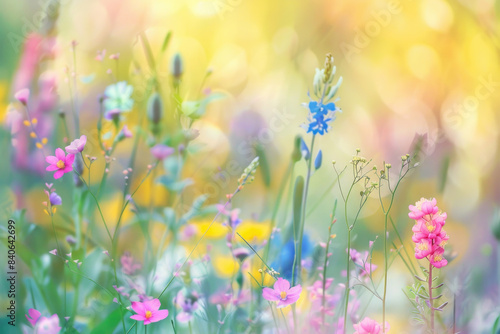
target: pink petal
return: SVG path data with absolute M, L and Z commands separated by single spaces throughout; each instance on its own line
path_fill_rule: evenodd
M 302 289 L 301 285 L 296 285 L 298 286 L 292 287 L 292 288 L 288 290 L 287 295 L 288 297 L 298 295 L 300 295 L 302 291 Z
M 72 165 L 74 161 L 75 157 L 73 154 L 68 154 L 68 155 L 65 160 L 66 165 Z
M 153 315 L 150 319 L 151 322 L 156 322 L 164 319 L 169 316 L 167 315 L 169 314 L 168 310 L 158 310 L 158 311 L 153 313 Z
M 56 156 L 58 160 L 62 160 L 65 161 L 65 155 L 64 151 L 60 148 L 57 148 L 55 152 Z
M 48 165 L 50 166 L 46 167 L 46 171 L 54 171 L 60 169 L 55 165 Z
M 146 310 L 143 303 L 139 302 L 132 302 L 131 305 L 132 308 L 136 313 L 144 315 L 146 311 Z
M 64 173 L 67 173 L 72 171 L 73 170 L 73 166 L 71 165 L 66 165 L 66 166 L 63 170 Z
M 288 291 L 288 290 L 290 287 L 290 283 L 286 280 L 280 277 L 275 283 L 274 285 L 274 289 L 280 292 L 283 291 Z
M 54 174 L 54 179 L 58 179 L 62 177 L 64 175 L 64 171 L 62 170 L 57 170 Z
M 134 320 L 141 321 L 147 320 L 146 319 L 143 315 L 135 314 L 136 315 L 132 315 L 130 318 Z
M 147 301 L 143 302 L 145 310 L 156 311 L 160 308 L 161 304 L 159 300 L 160 299 L 155 299 Z
M 53 156 L 47 156 L 46 158 L 46 162 L 50 164 L 55 164 L 60 160 L 57 157 Z
M 269 301 L 276 301 L 280 300 L 280 298 L 278 294 L 275 290 L 266 287 L 266 288 L 263 289 L 263 293 L 262 294 L 263 298 Z

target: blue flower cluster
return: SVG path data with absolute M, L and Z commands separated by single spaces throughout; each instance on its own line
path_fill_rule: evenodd
M 330 128 L 329 123 L 335 120 L 336 116 L 336 112 L 341 110 L 338 110 L 333 102 L 331 102 L 325 105 L 320 102 L 315 101 L 311 101 L 309 104 L 309 111 L 307 129 L 307 133 L 313 133 L 314 135 L 318 134 L 322 135 L 328 132 Z

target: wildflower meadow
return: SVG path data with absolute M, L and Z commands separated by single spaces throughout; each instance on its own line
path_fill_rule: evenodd
M 0 2 L 1 61 L 0 66 L 0 149 L 5 163 L 0 164 L 1 333 L 55 334 L 60 333 L 238 333 L 323 334 L 448 333 L 500 334 L 500 170 L 499 137 L 500 36 L 499 32 L 500 2 L 492 0 L 309 1 L 221 0 L 23 0 Z

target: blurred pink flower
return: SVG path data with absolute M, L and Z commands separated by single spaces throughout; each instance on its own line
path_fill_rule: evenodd
M 175 299 L 174 298 L 174 303 L 178 305 L 181 309 L 181 311 L 176 317 L 178 321 L 182 322 L 186 322 L 190 321 L 193 317 L 193 313 L 198 309 L 198 301 L 197 303 L 198 298 L 197 293 L 193 292 L 186 296 L 185 297 L 183 291 L 179 291 Z
M 50 164 L 46 169 L 48 171 L 56 171 L 54 174 L 54 178 L 57 179 L 61 177 L 65 174 L 73 170 L 72 165 L 75 157 L 73 154 L 69 154 L 66 156 L 64 152 L 61 148 L 57 148 L 55 152 L 55 156 L 46 156 L 46 162 Z
M 76 139 L 72 141 L 70 145 L 65 147 L 66 152 L 70 154 L 77 154 L 83 151 L 87 141 L 87 137 L 84 135 L 83 135 L 78 139 Z
M 353 325 L 355 330 L 356 330 L 354 334 L 378 334 L 383 332 L 382 325 L 378 323 L 374 320 L 367 317 L 365 317 L 362 321 L 357 324 Z M 389 332 L 388 331 L 390 327 L 388 323 L 389 322 L 386 322 L 385 327 L 385 332 Z
M 133 275 L 137 270 L 141 269 L 142 265 L 139 263 L 135 262 L 133 257 L 129 252 L 125 252 L 120 259 L 121 264 L 123 273 L 127 275 Z
M 161 304 L 159 299 L 148 300 L 150 301 L 138 302 L 132 302 L 131 308 L 138 314 L 130 316 L 131 319 L 144 322 L 144 325 L 147 325 L 151 323 L 160 321 L 164 319 L 168 316 L 168 310 L 159 310 Z
M 28 311 L 29 316 L 25 315 L 27 319 L 34 328 L 35 329 L 35 333 L 40 334 L 58 334 L 62 328 L 59 326 L 59 318 L 57 314 L 53 314 L 50 318 L 45 317 L 41 317 L 41 312 L 35 309 L 31 308 Z
M 274 284 L 274 289 L 268 288 L 267 287 L 263 289 L 263 298 L 269 301 L 277 301 L 277 308 L 281 308 L 292 304 L 296 302 L 300 297 L 302 290 L 301 284 L 291 288 L 290 289 L 290 284 L 287 280 L 280 277 Z
M 28 102 L 30 94 L 30 90 L 26 88 L 25 88 L 16 92 L 14 96 L 16 99 L 24 105 L 26 106 Z
M 36 323 L 40 317 L 42 313 L 37 310 L 32 308 L 31 307 L 28 311 L 29 316 L 27 315 L 25 315 L 27 320 L 28 320 L 33 327 L 35 327 Z
M 50 318 L 45 317 L 41 317 L 36 324 L 35 333 L 40 334 L 57 334 L 60 332 L 61 328 L 59 325 L 59 318 L 57 314 L 53 314 Z
M 166 158 L 175 152 L 176 151 L 172 148 L 168 146 L 161 144 L 157 144 L 150 149 L 151 153 L 156 159 L 161 160 L 165 159 Z
M 122 127 L 121 134 L 126 138 L 131 138 L 133 136 L 132 132 L 128 129 L 127 125 L 125 125 Z

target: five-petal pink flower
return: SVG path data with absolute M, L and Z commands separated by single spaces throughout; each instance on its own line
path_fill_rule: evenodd
M 154 299 L 141 302 L 132 302 L 131 308 L 137 313 L 129 318 L 139 321 L 143 321 L 145 326 L 151 323 L 160 321 L 164 319 L 168 316 L 168 310 L 159 310 L 161 304 L 159 299 Z
M 301 285 L 293 286 L 295 287 L 290 288 L 290 284 L 287 280 L 280 277 L 274 284 L 274 289 L 268 288 L 267 287 L 263 289 L 263 298 L 269 301 L 277 301 L 277 308 L 281 308 L 292 304 L 296 302 L 299 298 L 302 291 Z
M 61 148 L 57 148 L 55 152 L 55 156 L 46 156 L 46 162 L 50 164 L 46 169 L 48 171 L 55 171 L 54 178 L 57 179 L 61 177 L 66 173 L 71 172 L 73 169 L 72 165 L 75 157 L 73 154 L 69 154 L 66 156 L 64 152 Z

